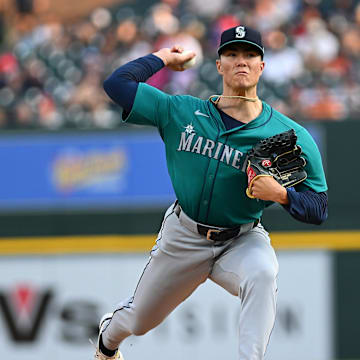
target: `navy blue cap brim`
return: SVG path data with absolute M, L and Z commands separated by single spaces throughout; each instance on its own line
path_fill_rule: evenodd
M 234 43 L 240 43 L 238 42 L 246 43 L 250 44 L 256 47 L 261 53 L 263 57 L 264 53 L 264 48 L 253 42 L 247 40 L 237 39 L 236 40 L 232 40 L 225 43 L 221 45 L 218 49 L 218 54 L 220 57 L 220 52 L 228 45 Z

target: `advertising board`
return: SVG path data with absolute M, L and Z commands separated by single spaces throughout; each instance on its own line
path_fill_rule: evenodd
M 93 350 L 87 338 L 96 339 L 98 321 L 102 314 L 111 310 L 119 301 L 131 296 L 147 259 L 145 254 L 103 254 L 36 257 L 2 257 L 0 264 L 0 353 L 1 359 L 14 360 L 22 359 L 31 360 L 88 360 L 93 358 Z M 331 253 L 321 251 L 305 252 L 284 252 L 278 253 L 280 266 L 277 319 L 266 358 L 268 360 L 332 360 L 332 316 Z M 141 337 L 128 337 L 121 348 L 126 359 L 137 360 L 148 358 L 160 360 L 201 359 L 215 360 L 222 359 L 237 360 L 237 322 L 241 303 L 209 280 L 196 290 L 194 294 L 176 309 L 160 326 Z
M 158 134 L 153 131 L 137 133 L 132 132 L 118 133 L 71 134 L 47 134 L 35 136 L 24 135 L 0 136 L 0 161 L 2 165 L 2 185 L 0 189 L 0 211 L 72 209 L 81 210 L 132 207 L 162 206 L 172 202 L 175 197 L 167 171 L 163 144 Z

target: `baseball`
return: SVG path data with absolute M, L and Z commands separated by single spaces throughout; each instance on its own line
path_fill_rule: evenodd
M 188 69 L 194 66 L 195 66 L 196 62 L 196 54 L 192 59 L 184 63 L 183 66 L 184 69 Z M 191 52 L 193 51 L 187 50 L 186 50 L 181 54 L 186 54 Z

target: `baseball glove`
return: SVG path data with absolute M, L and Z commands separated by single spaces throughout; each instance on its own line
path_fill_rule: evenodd
M 247 197 L 254 198 L 251 191 L 253 183 L 256 178 L 263 176 L 271 176 L 280 184 L 285 187 L 291 187 L 303 181 L 307 178 L 307 174 L 303 167 L 306 165 L 306 160 L 300 156 L 302 150 L 300 146 L 296 145 L 297 136 L 292 128 L 291 130 L 272 136 L 262 140 L 253 147 L 247 154 L 244 165 L 247 166 L 246 171 L 248 179 L 248 186 L 246 190 Z

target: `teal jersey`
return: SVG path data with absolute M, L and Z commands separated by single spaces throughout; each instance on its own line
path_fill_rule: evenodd
M 309 175 L 304 182 L 296 186 L 297 190 L 309 188 L 317 192 L 327 191 L 327 186 L 320 154 L 316 144 L 306 129 L 263 102 L 263 110 L 257 118 L 246 124 L 239 123 L 239 127 L 227 131 L 213 102 L 186 95 L 169 95 L 144 83 L 140 83 L 136 95 L 132 110 L 125 120 L 130 123 L 156 126 L 165 145 L 168 171 L 178 200 L 186 214 L 196 221 L 204 224 L 221 227 L 233 227 L 244 223 L 248 223 L 260 218 L 265 207 L 269 203 L 258 199 L 250 199 L 245 193 L 247 186 L 247 175 L 242 170 L 246 152 L 262 139 L 294 128 L 298 138 L 297 143 L 302 147 L 303 155 L 307 162 L 305 169 Z

